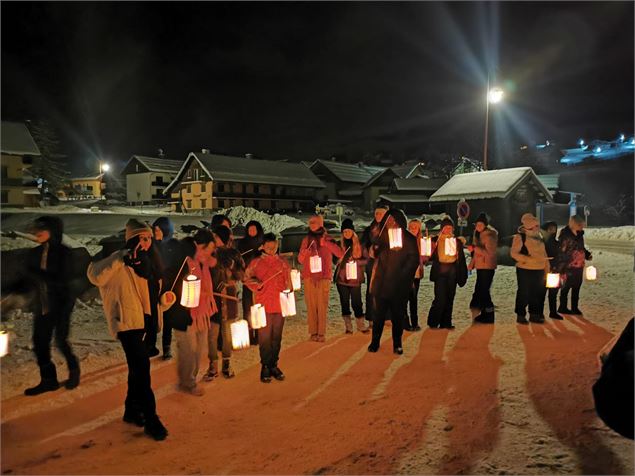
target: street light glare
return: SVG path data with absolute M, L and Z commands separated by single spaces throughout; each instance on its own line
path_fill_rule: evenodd
M 110 169 L 110 165 L 106 163 L 102 164 L 102 169 L 104 172 L 108 172 Z
M 488 98 L 488 102 L 494 104 L 501 102 L 503 98 L 504 94 L 503 90 L 499 88 L 494 88 L 489 90 L 487 98 Z

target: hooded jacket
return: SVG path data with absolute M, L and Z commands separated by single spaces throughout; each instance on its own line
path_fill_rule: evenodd
M 522 225 L 518 230 L 519 233 L 514 235 L 510 251 L 510 255 L 516 262 L 516 267 L 529 270 L 544 270 L 548 273 L 550 266 L 550 261 L 547 255 L 544 241 L 539 227 L 532 231 L 527 231 Z M 521 253 L 523 246 L 522 234 L 525 234 L 525 246 L 528 254 Z
M 498 232 L 492 227 L 488 225 L 480 234 L 475 231 L 473 239 L 474 253 L 472 260 L 475 269 L 497 269 L 497 256 L 496 256 L 498 241 Z

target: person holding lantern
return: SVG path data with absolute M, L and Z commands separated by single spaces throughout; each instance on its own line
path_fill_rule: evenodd
M 416 238 L 419 251 L 420 261 L 419 265 L 416 270 L 412 285 L 408 295 L 408 302 L 410 314 L 405 313 L 404 326 L 404 330 L 409 331 L 420 331 L 421 329 L 418 318 L 418 294 L 420 286 L 420 282 L 424 274 L 424 265 L 429 261 L 429 256 L 423 256 L 421 248 L 421 241 L 423 237 L 421 220 L 413 219 L 408 222 L 408 231 Z
M 278 238 L 272 233 L 263 234 L 263 253 L 258 257 L 252 260 L 246 270 L 244 284 L 254 292 L 254 303 L 264 306 L 266 317 L 266 325 L 258 330 L 258 340 L 261 363 L 260 381 L 267 384 L 274 378 L 280 381 L 284 380 L 285 376 L 278 366 L 279 355 L 285 318 L 283 316 L 280 298 L 280 293 L 291 288 L 290 267 L 286 261 L 277 254 L 278 248 Z
M 349 217 L 342 221 L 340 246 L 344 254 L 337 264 L 334 275 L 334 279 L 338 291 L 346 333 L 353 334 L 353 327 L 351 317 L 351 303 L 356 320 L 357 331 L 368 334 L 369 330 L 365 324 L 361 292 L 361 286 L 364 281 L 364 268 L 366 261 L 363 248 L 355 232 L 353 222 Z
M 245 267 L 248 268 L 249 264 L 256 258 L 260 256 L 263 243 L 264 230 L 261 224 L 255 220 L 251 220 L 245 226 L 245 237 L 238 242 L 237 247 L 241 254 L 245 263 Z M 253 304 L 253 295 L 251 289 L 247 286 L 243 286 L 242 291 L 242 302 L 243 318 L 249 322 L 250 309 Z M 250 328 L 250 341 L 251 345 L 257 345 L 257 331 Z
M 470 304 L 470 308 L 478 310 L 479 314 L 474 317 L 474 322 L 490 324 L 494 323 L 495 319 L 495 311 L 491 296 L 490 290 L 497 266 L 498 231 L 489 224 L 489 218 L 486 213 L 480 213 L 474 222 L 475 228 L 473 235 L 472 244 L 467 247 L 472 256 L 468 269 L 471 270 L 476 269 L 477 277 L 473 293 Z
M 378 234 L 378 238 L 375 242 L 375 261 L 370 283 L 371 295 L 374 308 L 372 334 L 371 342 L 368 348 L 368 352 L 377 352 L 379 348 L 386 317 L 389 312 L 392 325 L 393 353 L 403 354 L 402 342 L 403 324 L 406 304 L 408 296 L 417 268 L 420 264 L 420 255 L 415 237 L 407 231 L 407 219 L 401 210 L 395 209 L 389 209 L 382 219 Z
M 318 342 L 325 342 L 326 324 L 331 280 L 333 255 L 340 259 L 343 255 L 343 251 L 329 235 L 324 227 L 324 218 L 319 215 L 312 215 L 308 222 L 309 230 L 307 235 L 302 241 L 298 256 L 298 260 L 303 266 L 301 273 L 304 280 L 304 290 L 307 309 L 307 318 L 310 340 Z
M 562 265 L 559 256 L 559 244 L 556 238 L 557 228 L 557 222 L 551 221 L 546 223 L 542 226 L 543 232 L 543 236 L 545 239 L 545 247 L 549 260 L 550 273 L 560 274 Z M 547 292 L 550 312 L 549 317 L 555 320 L 563 320 L 563 317 L 557 311 L 557 297 L 559 289 L 558 287 L 549 287 Z
M 156 440 L 164 440 L 169 434 L 156 413 L 156 402 L 151 386 L 150 361 L 143 339 L 147 326 L 146 321 L 153 316 L 157 316 L 160 329 L 162 322 L 162 314 L 174 301 L 170 293 L 165 293 L 160 299 L 161 283 L 156 277 L 160 275 L 155 253 L 152 247 L 152 230 L 150 226 L 135 219 L 131 219 L 126 223 L 125 234 L 126 243 L 124 248 L 103 259 L 90 264 L 87 271 L 88 280 L 99 288 L 107 321 L 112 335 L 120 341 L 126 356 L 128 367 L 128 387 L 123 418 L 125 422 L 144 427 L 144 432 Z
M 434 282 L 434 298 L 428 315 L 427 324 L 430 328 L 454 329 L 452 322 L 453 305 L 457 286 L 462 287 L 467 283 L 467 267 L 463 247 L 463 240 L 454 236 L 454 223 L 450 217 L 446 215 L 440 223 L 440 232 L 434 241 L 434 250 L 430 259 L 431 263 L 430 281 Z
M 564 314 L 577 315 L 583 315 L 579 308 L 579 294 L 583 279 L 585 260 L 592 260 L 592 254 L 584 247 L 584 228 L 586 224 L 585 220 L 578 215 L 570 217 L 568 225 L 563 228 L 559 235 L 560 257 L 565 275 L 565 279 L 560 294 L 560 305 L 557 312 Z M 571 308 L 567 308 L 567 304 L 569 291 L 571 291 Z
M 367 259 L 365 270 L 367 283 L 370 283 L 374 263 L 376 242 L 377 241 L 381 225 L 380 224 L 388 209 L 385 205 L 377 205 L 374 211 L 374 218 L 370 225 L 364 230 L 362 237 L 362 245 L 366 251 Z M 370 287 L 367 286 L 365 298 L 366 306 L 366 313 L 365 317 L 369 324 L 369 326 L 372 326 L 373 318 L 373 301 L 370 295 Z
M 514 235 L 510 251 L 510 255 L 516 262 L 517 288 L 515 307 L 515 312 L 517 316 L 517 323 L 527 325 L 526 310 L 528 306 L 530 316 L 529 321 L 535 323 L 544 323 L 543 313 L 545 293 L 545 275 L 550 267 L 550 261 L 548 257 L 538 221 L 532 213 L 524 213 L 521 218 L 521 225 L 518 230 L 518 234 Z

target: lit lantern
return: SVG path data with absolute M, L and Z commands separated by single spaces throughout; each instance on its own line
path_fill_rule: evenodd
M 185 307 L 190 308 L 194 308 L 198 307 L 200 298 L 200 291 L 201 281 L 197 276 L 193 275 L 188 275 L 183 282 L 181 298 L 180 304 Z
M 296 269 L 292 269 L 290 273 L 291 275 L 291 281 L 293 290 L 300 290 L 301 288 L 301 275 L 300 271 Z
M 455 237 L 447 237 L 449 238 L 445 238 L 445 249 L 444 251 L 447 256 L 456 256 L 457 252 L 457 242 Z
M 320 256 L 318 255 L 314 255 L 310 257 L 310 269 L 311 273 L 321 273 L 322 271 L 322 260 Z
M 230 329 L 232 341 L 232 346 L 234 350 L 238 350 L 243 349 L 251 347 L 250 346 L 249 330 L 247 320 L 241 319 L 236 321 L 231 324 Z
M 558 288 L 560 285 L 560 274 L 556 273 L 549 273 L 547 274 L 546 287 L 549 288 Z
M 390 249 L 398 249 L 402 248 L 403 244 L 402 239 L 402 232 L 401 228 L 388 228 L 389 238 L 389 245 Z
M 349 280 L 357 280 L 357 265 L 356 261 L 348 261 L 346 264 L 346 279 Z
M 296 315 L 296 310 L 295 297 L 293 291 L 289 290 L 285 290 L 280 293 L 280 297 L 281 313 L 283 317 L 288 317 Z
M 585 270 L 585 275 L 587 280 L 596 280 L 597 278 L 597 269 L 593 266 L 587 266 Z
M 5 331 L 0 331 L 0 357 L 3 357 L 8 354 L 9 348 L 9 334 Z
M 264 306 L 261 304 L 255 304 L 251 306 L 250 313 L 250 324 L 252 329 L 258 329 L 266 327 L 267 323 L 266 318 L 266 312 Z
M 432 254 L 432 238 L 428 237 L 422 237 L 420 241 L 421 255 L 422 256 L 426 257 L 430 257 Z

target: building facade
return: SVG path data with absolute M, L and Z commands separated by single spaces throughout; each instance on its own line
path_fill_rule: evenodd
M 0 180 L 0 186 L 1 204 L 16 206 L 33 205 L 33 196 L 39 197 L 39 192 L 33 182 L 33 177 L 26 173 L 33 163 L 33 159 L 41 154 L 26 125 L 22 123 L 2 121 L 1 125 L 0 158 L 1 171 Z M 32 193 L 35 189 L 36 194 Z
M 126 199 L 129 204 L 146 204 L 166 202 L 168 198 L 164 193 L 166 187 L 174 180 L 184 161 L 171 160 L 162 158 L 147 157 L 138 155 L 133 155 L 126 164 L 123 169 L 121 174 L 125 177 L 126 185 Z
M 76 194 L 83 198 L 102 198 L 105 192 L 104 174 L 100 174 L 95 176 L 79 177 L 70 178 L 71 187 Z

